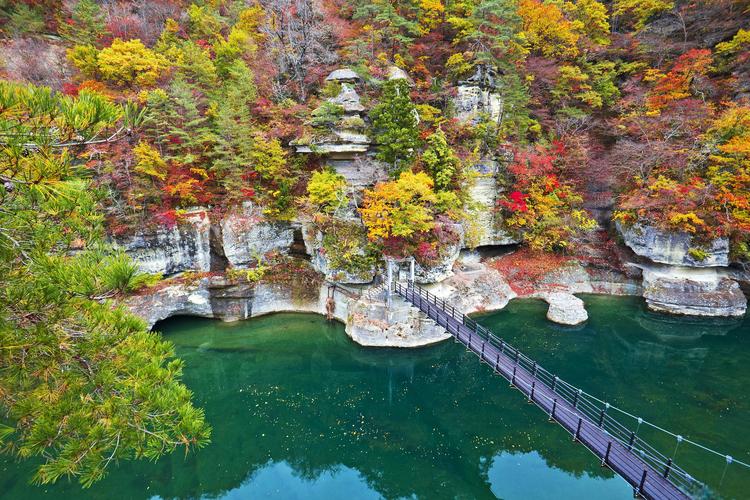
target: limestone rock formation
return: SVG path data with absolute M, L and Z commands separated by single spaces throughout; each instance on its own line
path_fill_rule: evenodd
M 498 184 L 499 166 L 497 161 L 488 159 L 477 164 L 472 167 L 477 174 L 473 184 L 469 189 L 469 193 L 472 199 L 478 206 L 478 210 L 472 222 L 480 232 L 479 240 L 475 242 L 476 246 L 505 245 L 520 243 L 519 239 L 513 236 L 501 228 L 501 216 L 498 212 L 497 207 L 498 194 L 503 190 Z
M 229 212 L 220 222 L 221 227 L 222 243 L 224 254 L 229 263 L 234 267 L 245 267 L 267 253 L 272 252 L 287 253 L 294 240 L 294 232 L 290 223 L 267 222 L 260 212 L 251 203 Z
M 371 298 L 366 296 L 351 303 L 346 324 L 346 332 L 357 343 L 365 346 L 388 347 L 394 346 L 403 347 L 417 347 L 432 344 L 450 338 L 450 334 L 434 322 L 423 315 L 409 303 L 396 296 L 392 297 L 391 307 L 387 307 L 385 301 L 379 298 Z
M 337 124 L 331 129 L 329 134 L 313 138 L 307 141 L 299 140 L 293 143 L 298 153 L 316 153 L 330 156 L 330 158 L 352 160 L 359 154 L 366 153 L 369 149 L 371 141 L 364 132 L 365 124 L 361 114 L 365 109 L 360 102 L 360 98 L 355 89 L 355 84 L 359 81 L 359 77 L 351 70 L 346 68 L 335 70 L 325 79 L 330 82 L 339 83 L 341 90 L 337 96 L 327 99 L 327 102 L 341 106 L 344 114 Z
M 721 317 L 744 316 L 747 306 L 747 301 L 737 282 L 730 278 L 725 271 L 716 269 L 697 269 L 684 267 L 649 265 L 642 265 L 644 297 L 648 306 L 652 310 L 674 314 Z
M 167 276 L 189 270 L 204 271 L 209 271 L 211 266 L 210 231 L 211 225 L 207 211 L 201 208 L 195 208 L 185 213 L 173 227 L 163 227 L 153 230 L 142 230 L 129 238 L 116 241 L 138 265 L 141 271 L 147 273 L 160 273 Z
M 486 114 L 494 121 L 499 122 L 503 112 L 503 101 L 499 91 L 500 85 L 497 71 L 485 65 L 478 65 L 474 74 L 469 78 L 458 83 L 456 96 L 454 102 L 457 117 L 460 121 L 465 122 L 477 119 L 480 114 Z
M 662 231 L 656 228 L 638 223 L 626 227 L 618 223 L 617 228 L 627 246 L 631 248 L 637 255 L 647 258 L 654 262 L 679 266 L 686 266 L 699 268 L 706 267 L 721 267 L 729 265 L 729 243 L 727 238 L 719 238 L 706 245 L 696 244 L 689 233 L 673 233 Z M 699 253 L 694 250 L 705 252 L 705 258 L 698 258 Z
M 557 292 L 544 294 L 541 296 L 549 305 L 547 313 L 547 318 L 551 321 L 563 325 L 574 326 L 582 324 L 588 320 L 588 314 L 584 306 L 583 300 L 569 293 Z
M 377 270 L 374 266 L 364 269 L 351 270 L 349 269 L 339 269 L 332 266 L 330 262 L 330 258 L 323 245 L 324 234 L 316 228 L 311 225 L 304 225 L 302 233 L 307 254 L 311 256 L 311 265 L 318 272 L 324 275 L 326 280 L 333 283 L 346 284 L 364 284 L 373 282 Z M 364 231 L 361 220 L 357 218 L 350 218 L 347 222 L 355 227 L 362 227 L 363 237 L 366 238 L 366 234 Z M 363 239 L 362 244 L 363 248 L 366 241 Z M 363 249 L 360 255 L 364 255 Z

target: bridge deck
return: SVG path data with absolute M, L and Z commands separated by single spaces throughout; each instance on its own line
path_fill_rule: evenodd
M 517 388 L 548 415 L 551 421 L 555 421 L 574 436 L 574 440 L 583 444 L 600 459 L 602 463 L 624 478 L 640 496 L 650 499 L 688 499 L 687 495 L 661 473 L 640 458 L 573 404 L 556 392 L 523 365 L 518 363 L 516 357 L 490 342 L 483 338 L 461 320 L 457 319 L 455 310 L 447 311 L 410 288 L 396 286 L 397 293 L 428 316 L 476 354 L 496 372 L 510 382 L 512 386 Z

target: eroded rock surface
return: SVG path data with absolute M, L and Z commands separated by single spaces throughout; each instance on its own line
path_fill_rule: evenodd
M 235 267 L 246 267 L 263 255 L 270 252 L 287 253 L 294 240 L 294 231 L 290 223 L 267 222 L 258 210 L 249 205 L 229 212 L 221 221 L 222 243 L 224 254 L 230 264 Z
M 715 269 L 698 269 L 669 266 L 655 266 L 642 266 L 643 276 L 643 295 L 649 308 L 656 311 L 674 314 L 721 317 L 744 316 L 747 306 L 747 301 L 738 284 L 723 271 Z
M 458 84 L 456 97 L 454 99 L 454 104 L 456 111 L 456 117 L 463 122 L 474 120 L 485 114 L 489 116 L 491 120 L 499 122 L 503 109 L 504 104 L 499 91 L 500 84 L 496 71 L 486 65 L 478 65 L 476 71 L 472 76 Z
M 627 227 L 618 223 L 617 227 L 625 243 L 629 247 L 638 255 L 657 263 L 700 268 L 709 267 L 721 267 L 729 265 L 729 243 L 727 238 L 718 238 L 707 245 L 694 242 L 692 236 L 687 233 L 674 233 L 662 231 L 656 228 L 637 223 Z M 705 258 L 699 258 L 701 252 L 705 253 Z
M 164 226 L 156 229 L 140 231 L 130 238 L 119 240 L 118 244 L 123 247 L 126 253 L 131 256 L 138 265 L 141 271 L 147 273 L 160 273 L 166 276 L 190 270 L 209 271 L 211 264 L 210 234 L 211 224 L 207 211 L 200 208 L 196 208 L 185 213 L 175 225 L 171 227 Z
M 553 322 L 564 325 L 573 326 L 580 325 L 588 320 L 588 314 L 585 308 L 583 300 L 573 295 L 562 292 L 555 292 L 553 293 L 541 294 L 540 297 L 548 303 L 547 319 Z

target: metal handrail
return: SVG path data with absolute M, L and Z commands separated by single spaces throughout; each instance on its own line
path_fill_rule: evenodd
M 616 441 L 636 455 L 655 470 L 662 470 L 665 477 L 677 487 L 690 494 L 707 491 L 707 486 L 674 463 L 674 457 L 668 457 L 638 436 L 638 431 L 643 424 L 677 438 L 677 445 L 684 441 L 693 444 L 701 449 L 726 458 L 727 466 L 733 462 L 745 467 L 750 466 L 727 455 L 722 454 L 648 422 L 587 393 L 563 380 L 542 367 L 535 361 L 495 334 L 432 293 L 413 283 L 409 283 L 406 289 L 401 283 L 395 282 L 395 292 L 413 303 L 414 296 L 428 302 L 427 313 L 435 311 L 436 320 L 440 325 L 440 315 L 436 309 L 446 317 L 450 317 L 469 328 L 483 344 L 488 343 L 499 349 L 504 354 L 514 359 L 517 365 L 530 373 L 534 373 L 535 383 L 543 383 L 556 395 L 563 399 L 590 422 L 598 426 Z M 616 419 L 610 412 L 618 412 L 636 420 L 637 426 L 631 428 Z M 479 354 L 472 345 L 471 332 L 468 348 Z M 527 387 L 527 394 L 531 389 Z

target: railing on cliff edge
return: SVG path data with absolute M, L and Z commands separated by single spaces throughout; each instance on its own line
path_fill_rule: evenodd
M 476 354 L 496 372 L 508 378 L 499 368 L 501 355 L 505 358 L 511 358 L 513 363 L 511 386 L 517 388 L 539 407 L 546 411 L 551 407 L 550 420 L 556 420 L 554 411 L 575 411 L 578 423 L 576 434 L 580 431 L 583 418 L 589 424 L 594 425 L 611 441 L 615 441 L 686 495 L 693 498 L 714 496 L 723 482 L 730 464 L 740 468 L 750 476 L 750 465 L 649 422 L 629 412 L 616 407 L 574 386 L 548 371 L 522 352 L 442 299 L 410 281 L 406 286 L 395 281 L 393 291 L 404 299 L 418 307 Z M 690 446 L 709 457 L 723 461 L 723 472 L 718 486 L 714 489 L 697 479 L 675 463 L 675 458 L 681 447 Z M 639 431 L 647 427 L 673 440 L 675 447 L 670 457 L 662 453 L 639 436 Z M 610 466 L 607 462 L 611 447 L 611 443 L 604 454 L 587 446 L 602 462 L 602 466 L 609 466 L 633 485 L 636 496 L 643 495 L 643 485 L 647 477 L 646 469 L 640 480 L 635 482 Z M 551 399 L 540 405 L 540 395 L 542 386 L 552 394 Z M 532 374 L 530 383 L 516 376 L 517 370 Z M 491 349 L 497 354 L 497 361 L 488 361 L 485 351 Z M 616 419 L 614 415 L 627 419 L 632 425 L 628 426 Z M 442 325 L 440 312 L 444 316 Z M 468 340 L 464 334 L 468 330 Z M 551 397 L 542 395 L 545 400 Z

